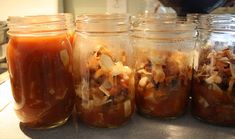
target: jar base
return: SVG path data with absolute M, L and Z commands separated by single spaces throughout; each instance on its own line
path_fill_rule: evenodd
M 43 126 L 44 125 L 41 126 L 33 125 L 29 123 L 24 123 L 20 122 L 20 126 L 21 125 L 24 127 L 32 129 L 41 130 L 47 129 L 51 129 L 62 126 L 63 125 L 68 121 L 69 117 L 67 117 L 67 118 L 55 123 L 49 125 Z
M 112 125 L 108 126 L 110 125 L 105 125 L 91 124 L 81 120 L 82 123 L 86 126 L 90 128 L 94 128 L 107 129 L 113 129 L 125 126 L 126 125 L 132 120 L 130 119 L 128 120 L 127 120 L 122 123 L 118 125 Z
M 225 127 L 235 127 L 235 124 L 231 125 L 221 123 L 217 122 L 215 122 L 201 118 L 201 117 L 194 114 L 191 114 L 194 118 L 201 122 L 201 123 L 208 124 L 216 126 Z
M 156 116 L 143 112 L 139 110 L 137 110 L 137 113 L 142 116 L 146 118 L 150 118 L 162 120 L 174 120 L 179 118 L 183 116 L 183 114 L 184 116 L 186 112 L 184 112 L 180 114 L 178 114 L 174 116 L 164 116 L 166 117 L 162 116 Z

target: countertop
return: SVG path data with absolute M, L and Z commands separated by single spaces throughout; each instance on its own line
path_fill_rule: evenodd
M 150 118 L 143 117 L 137 114 L 135 114 L 129 122 L 125 125 L 119 128 L 114 129 L 92 128 L 86 126 L 82 123 L 71 118 L 66 124 L 60 127 L 54 129 L 46 130 L 34 130 L 26 128 L 21 126 L 15 114 L 11 103 L 0 112 L 0 139 L 23 139 L 27 138 L 48 139 L 59 139 L 61 138 L 72 139 L 76 138 L 81 139 L 118 139 L 122 138 L 129 139 L 162 139 L 169 138 L 178 139 L 176 138 L 185 139 L 235 139 L 235 127 L 221 127 L 203 123 L 197 120 L 192 117 L 189 111 L 186 114 L 179 118 L 174 120 L 162 120 Z M 10 94 L 10 85 L 9 80 L 4 83 L 0 85 L 0 93 L 5 93 Z M 0 97 L 0 101 L 4 100 Z

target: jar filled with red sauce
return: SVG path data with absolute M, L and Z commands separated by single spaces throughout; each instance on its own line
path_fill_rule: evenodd
M 75 91 L 74 91 L 72 75 L 72 48 L 69 40 L 68 39 L 64 16 L 60 15 L 53 15 L 49 16 L 36 16 L 14 17 L 9 17 L 8 22 L 9 29 L 8 33 L 10 37 L 7 49 L 7 59 L 14 102 L 14 109 L 22 125 L 32 128 L 41 129 L 51 128 L 59 126 L 66 122 L 71 114 L 74 104 Z
M 191 86 L 193 58 L 195 40 L 194 37 L 195 36 L 194 25 L 182 19 L 177 19 L 175 14 L 161 14 L 157 15 L 147 14 L 137 17 L 133 17 L 133 31 L 132 36 L 133 46 L 135 53 L 135 88 L 137 111 L 144 116 L 149 116 L 162 119 L 175 118 L 182 115 L 186 110 L 189 99 L 189 95 Z
M 133 114 L 135 109 L 134 96 L 134 76 L 132 68 L 132 48 L 130 44 L 129 33 L 129 19 L 127 15 L 123 14 L 93 14 L 89 15 L 82 15 L 77 17 L 76 24 L 76 33 L 79 38 L 79 41 L 76 40 L 74 51 L 74 74 L 76 94 L 76 108 L 79 119 L 88 125 L 91 126 L 107 128 L 112 128 L 120 126 L 128 121 Z
M 199 40 L 197 48 L 198 56 L 199 57 L 195 57 L 196 61 L 195 64 L 193 80 L 192 107 L 192 113 L 196 118 L 209 123 L 224 126 L 235 126 L 235 38 L 235 21 L 234 23 L 235 16 L 231 14 L 226 14 L 224 15 L 205 15 L 200 17 L 199 20 L 200 26 L 198 27 L 199 33 Z

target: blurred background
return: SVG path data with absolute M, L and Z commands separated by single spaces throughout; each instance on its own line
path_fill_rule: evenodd
M 235 13 L 235 8 L 234 6 L 235 0 L 159 0 L 161 1 L 155 0 L 95 0 L 97 1 L 91 0 L 21 0 L 20 2 L 17 0 L 9 0 L 5 1 L 1 0 L 0 16 L 0 20 L 6 20 L 8 16 L 19 15 L 47 14 L 52 14 L 60 12 L 69 12 L 75 15 L 86 13 L 103 13 L 107 12 L 112 13 L 124 13 L 137 14 L 142 13 L 147 11 L 152 12 L 172 12 L 172 8 L 180 15 L 185 15 L 190 12 L 191 13 Z
M 142 13 L 176 13 L 181 16 L 184 16 L 188 13 L 235 13 L 235 0 L 95 0 L 34 0 L 21 0 L 19 3 L 19 0 L 1 0 L 0 17 L 0 75 L 7 70 L 5 55 L 6 48 L 6 44 L 8 40 L 7 35 L 7 25 L 6 23 L 8 16 L 15 16 L 34 15 L 53 14 L 65 12 L 72 13 L 76 16 L 77 15 L 87 13 L 128 13 L 131 15 L 136 15 Z

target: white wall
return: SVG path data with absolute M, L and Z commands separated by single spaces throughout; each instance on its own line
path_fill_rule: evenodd
M 64 8 L 65 12 L 68 12 L 72 13 L 76 15 L 87 13 L 104 13 L 107 11 L 106 8 L 106 0 L 64 0 Z M 131 14 L 135 14 L 143 12 L 145 7 L 145 0 L 127 0 L 127 12 Z
M 62 8 L 63 0 L 0 0 L 0 20 L 6 20 L 8 16 L 21 16 L 25 15 L 44 14 L 52 14 L 60 12 L 63 12 L 63 6 Z

